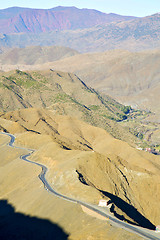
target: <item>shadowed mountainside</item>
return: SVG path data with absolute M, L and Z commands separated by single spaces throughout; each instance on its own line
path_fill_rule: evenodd
M 23 239 L 29 240 L 32 239 L 36 240 L 49 239 L 49 240 L 53 239 L 58 240 L 62 239 L 63 240 L 67 240 L 69 235 L 64 232 L 60 227 L 53 223 L 48 220 L 46 220 L 40 219 L 36 217 L 32 217 L 15 211 L 14 207 L 10 204 L 9 204 L 7 200 L 0 200 L 0 238 L 1 240 L 12 239 L 16 240 Z
M 140 226 L 144 228 L 150 229 L 151 230 L 155 230 L 156 226 L 154 225 L 146 218 L 140 213 L 137 210 L 137 209 L 120 198 L 108 192 L 103 191 L 99 190 L 103 195 L 110 198 L 111 199 L 111 203 L 115 204 L 118 208 L 122 210 L 122 212 L 126 213 L 126 215 L 130 217 L 132 219 Z M 120 218 L 120 214 L 119 216 L 114 209 L 114 204 L 111 209 L 111 210 L 117 218 Z

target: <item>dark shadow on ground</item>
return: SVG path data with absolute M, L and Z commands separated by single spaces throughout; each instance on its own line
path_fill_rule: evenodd
M 64 232 L 62 228 L 55 224 L 47 220 L 36 218 L 38 217 L 32 217 L 16 212 L 15 211 L 14 207 L 7 202 L 7 200 L 1 200 L 0 203 L 0 240 L 47 240 L 67 240 L 69 235 Z
M 125 221 L 130 224 L 137 226 L 139 226 L 139 224 L 134 222 L 130 220 L 129 220 L 122 215 L 118 214 L 115 209 L 115 205 L 113 203 L 110 209 L 110 212 L 114 214 L 115 217 L 122 221 Z
M 151 230 L 155 230 L 156 226 L 154 225 L 146 218 L 140 213 L 137 210 L 137 209 L 120 198 L 110 193 L 105 191 L 99 190 L 101 193 L 111 199 L 112 203 L 124 212 L 131 219 L 140 226 L 144 228 L 150 229 Z M 115 215 L 115 216 L 121 220 L 124 220 L 122 215 L 117 214 L 114 209 L 114 207 L 112 207 L 111 210 Z M 132 223 L 132 222 L 128 220 L 128 223 Z
M 78 177 L 79 181 L 85 185 L 89 186 L 83 177 L 83 176 L 77 169 L 76 172 L 78 175 Z

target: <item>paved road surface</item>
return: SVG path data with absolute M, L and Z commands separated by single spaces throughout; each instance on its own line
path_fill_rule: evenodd
M 62 198 L 65 200 L 70 201 L 74 203 L 82 205 L 91 210 L 105 217 L 111 224 L 115 225 L 120 228 L 122 228 L 130 232 L 136 233 L 137 234 L 146 239 L 155 240 L 160 240 L 160 233 L 157 233 L 154 231 L 139 227 L 129 224 L 118 219 L 111 215 L 111 213 L 107 212 L 107 210 L 98 206 L 83 202 L 77 199 L 75 199 L 71 198 L 59 193 L 51 187 L 47 180 L 46 180 L 45 176 L 48 170 L 47 167 L 39 163 L 38 163 L 28 160 L 28 158 L 35 150 L 28 149 L 19 147 L 13 146 L 13 144 L 15 140 L 15 136 L 11 134 L 5 133 L 0 133 L 3 134 L 10 136 L 11 139 L 9 143 L 7 144 L 11 147 L 27 150 L 29 150 L 29 153 L 25 155 L 20 156 L 21 159 L 30 163 L 37 165 L 43 169 L 39 175 L 40 180 L 42 181 L 46 190 L 52 193 L 58 197 Z

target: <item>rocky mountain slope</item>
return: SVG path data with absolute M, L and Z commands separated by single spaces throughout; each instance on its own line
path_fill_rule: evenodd
M 63 115 L 75 116 L 79 119 L 94 125 L 105 129 L 115 137 L 128 142 L 132 145 L 137 145 L 145 148 L 148 146 L 160 145 L 160 141 L 158 134 L 160 127 L 157 121 L 157 116 L 150 112 L 135 110 L 130 107 L 120 104 L 107 95 L 101 94 L 88 86 L 74 74 L 51 70 L 43 71 L 32 71 L 26 72 L 17 70 L 0 74 L 0 111 L 5 112 L 23 108 L 37 107 L 39 108 L 43 107 L 54 111 L 55 113 Z
M 37 105 L 38 108 L 43 106 L 47 108 L 60 101 L 73 102 L 78 105 L 89 109 L 89 107 L 94 108 L 94 106 L 98 108 L 105 108 L 108 114 L 108 118 L 113 119 L 119 121 L 127 118 L 127 114 L 129 111 L 129 109 L 120 104 L 111 98 L 107 96 L 103 97 L 97 92 L 93 89 L 88 87 L 83 81 L 74 74 L 65 72 L 58 72 L 54 70 L 50 69 L 45 71 L 38 71 L 26 72 L 18 70 L 12 71 L 13 72 L 1 73 L 0 77 L 1 83 L 1 110 L 6 111 L 24 107 L 33 107 Z M 5 94 L 9 97 L 5 99 L 2 97 Z
M 79 9 L 75 7 L 57 7 L 50 9 L 36 9 L 22 8 L 14 7 L 9 9 L 0 10 L 0 33 L 6 34 L 15 33 L 34 33 L 49 32 L 55 30 L 61 31 L 64 30 L 69 30 L 82 29 L 92 27 L 98 24 L 113 22 L 126 21 L 131 19 L 135 19 L 135 17 L 122 16 L 117 14 L 106 14 L 99 11 L 94 10 L 90 9 Z

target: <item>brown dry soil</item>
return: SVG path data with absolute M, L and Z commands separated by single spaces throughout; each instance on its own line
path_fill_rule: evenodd
M 19 112 L 21 117 L 17 118 L 17 112 L 12 112 L 12 119 L 10 113 L 5 117 L 8 119 L 0 118 L 1 130 L 7 131 L 16 135 L 16 145 L 23 146 L 36 149 L 35 153 L 30 157 L 31 160 L 39 162 L 46 165 L 50 170 L 47 174 L 47 178 L 51 184 L 60 192 L 69 196 L 83 200 L 92 203 L 97 204 L 102 197 L 111 200 L 114 205 L 113 211 L 115 215 L 124 220 L 138 224 L 144 227 L 152 227 L 152 224 L 158 225 L 160 221 L 159 201 L 160 187 L 160 161 L 159 157 L 137 150 L 126 143 L 122 141 L 115 139 L 109 134 L 105 130 L 91 126 L 72 117 L 56 115 L 51 111 L 36 109 L 26 109 Z M 57 198 L 45 191 L 38 177 L 40 170 L 37 166 L 24 162 L 17 157 L 22 154 L 22 150 L 13 149 L 5 145 L 9 139 L 7 136 L 0 136 L 1 146 L 1 158 L 0 165 L 1 199 L 6 199 L 15 207 L 16 211 L 43 219 L 47 219 L 57 224 L 69 235 L 69 239 L 139 239 L 141 238 L 125 231 L 114 227 L 105 222 L 87 215 L 81 209 L 81 207 Z

